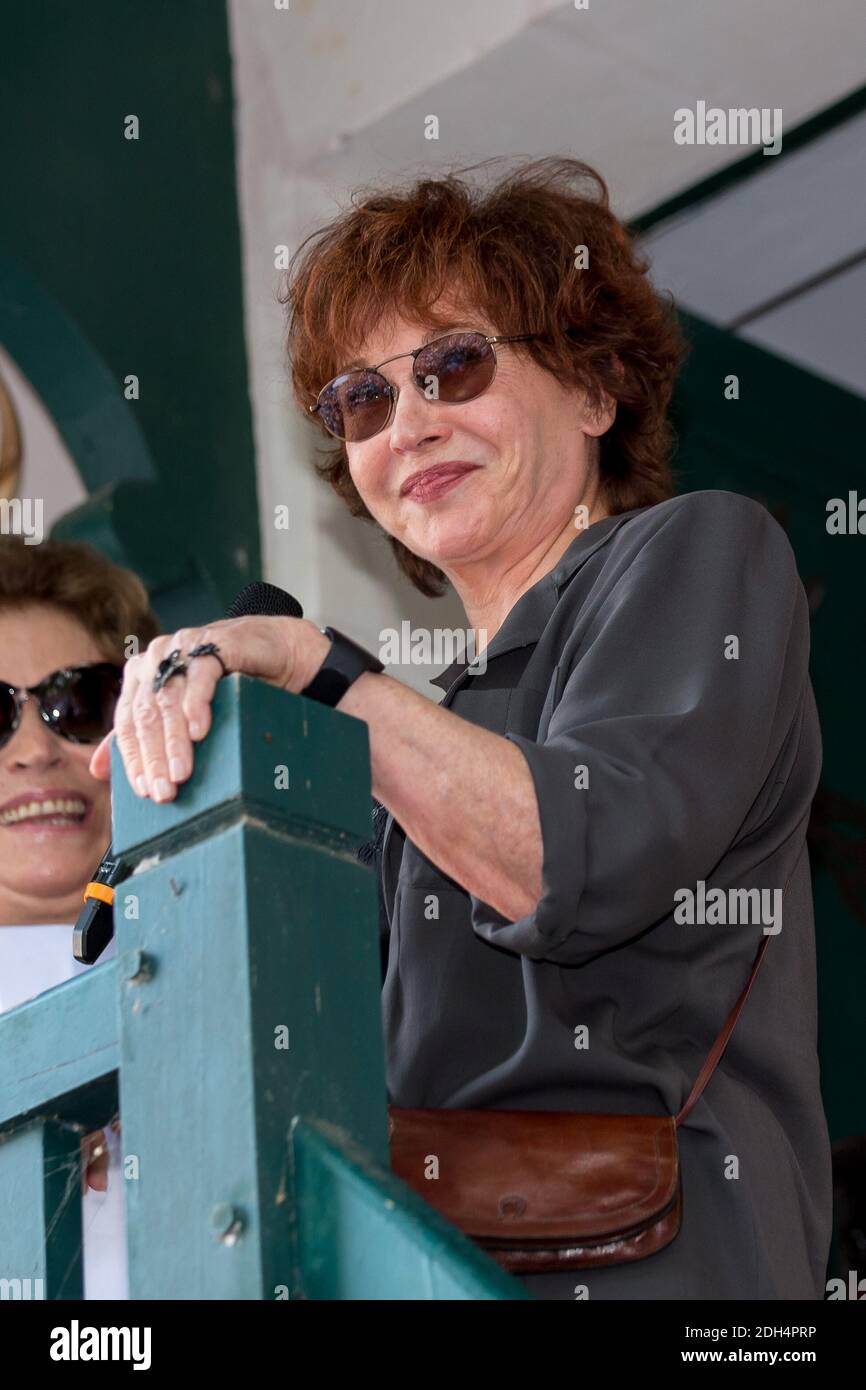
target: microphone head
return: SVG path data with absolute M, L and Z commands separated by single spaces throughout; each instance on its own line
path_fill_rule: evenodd
M 251 583 L 239 592 L 225 614 L 228 619 L 254 615 L 303 617 L 303 608 L 295 597 L 278 587 L 265 582 L 257 581 Z

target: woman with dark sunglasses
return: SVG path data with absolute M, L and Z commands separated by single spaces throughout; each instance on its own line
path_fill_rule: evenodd
M 110 728 L 121 685 L 125 644 L 134 633 L 145 647 L 158 630 L 142 584 L 130 573 L 113 565 L 85 545 L 55 542 L 30 547 L 17 537 L 0 536 L 0 1013 L 90 968 L 75 961 L 72 952 L 72 929 L 81 909 L 82 893 L 111 838 L 109 784 L 95 779 L 87 769 L 95 744 Z M 85 1297 L 120 1298 L 127 1296 L 121 1179 L 116 1125 L 85 1140 L 83 1209 Z M 114 955 L 113 941 L 100 959 Z
M 388 813 L 380 855 L 389 944 L 383 1004 L 389 1101 L 396 1107 L 464 1111 L 537 1111 L 680 1118 L 681 1225 L 624 1231 L 651 1248 L 645 1258 L 607 1263 L 603 1239 L 595 1241 L 592 1265 L 525 1274 L 531 1293 L 555 1299 L 822 1299 L 831 1227 L 830 1151 L 819 1086 L 813 916 L 805 829 L 821 766 L 820 733 L 809 676 L 809 610 L 788 539 L 763 505 L 725 490 L 674 494 L 667 409 L 683 350 L 672 306 L 657 293 L 597 174 L 573 159 L 531 163 L 488 188 L 451 175 L 364 196 L 301 247 L 285 288 L 295 398 L 332 444 L 319 470 L 354 514 L 377 522 L 406 577 L 429 597 L 454 586 L 482 660 L 458 660 L 435 680 L 446 693 L 439 706 L 401 684 L 341 633 L 292 617 L 247 617 L 163 636 L 127 667 L 114 728 L 129 780 L 139 794 L 169 802 L 192 769 L 195 743 L 208 735 L 212 694 L 225 670 L 245 672 L 363 719 L 369 728 L 373 791 Z M 722 1028 L 766 942 L 765 960 L 729 1041 Z M 520 1189 L 504 1189 L 501 1237 L 527 1205 Z M 692 1092 L 718 1037 L 724 1052 L 702 1095 Z M 108 776 L 108 739 L 94 754 L 93 774 Z M 487 1210 L 500 1175 L 490 1159 Z M 634 1194 L 654 1167 L 633 1168 Z

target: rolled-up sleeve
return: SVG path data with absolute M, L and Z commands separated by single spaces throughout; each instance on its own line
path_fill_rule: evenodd
M 703 492 L 686 498 L 608 581 L 594 613 L 584 604 L 558 669 L 559 696 L 543 742 L 508 732 L 528 763 L 538 803 L 543 852 L 542 895 L 533 912 L 512 923 L 477 897 L 471 899 L 472 926 L 482 939 L 532 958 L 576 965 L 639 934 L 673 913 L 676 891 L 707 879 L 734 843 L 781 750 L 808 683 L 809 635 L 808 605 L 787 536 L 762 505 L 733 493 Z

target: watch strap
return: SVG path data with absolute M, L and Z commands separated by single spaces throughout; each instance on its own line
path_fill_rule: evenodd
M 337 630 L 326 626 L 320 630 L 330 638 L 332 644 L 321 667 L 311 682 L 300 692 L 304 697 L 314 699 L 334 708 L 351 684 L 362 674 L 368 670 L 377 673 L 384 670 L 384 664 L 371 653 Z

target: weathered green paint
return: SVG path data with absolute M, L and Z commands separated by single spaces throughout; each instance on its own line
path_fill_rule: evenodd
M 0 1132 L 0 1299 L 83 1298 L 80 1180 L 80 1156 L 81 1131 L 49 1119 L 31 1122 L 14 1131 Z
M 295 697 L 249 677 L 233 674 L 221 681 L 213 705 L 213 724 L 206 738 L 195 748 L 195 776 L 179 786 L 175 801 L 161 805 L 134 796 L 121 766 L 113 785 L 113 845 L 120 856 L 159 840 L 173 844 L 186 843 L 191 832 L 201 833 L 201 821 L 236 820 L 241 807 L 302 837 L 346 853 L 370 837 L 370 782 L 367 726 L 363 722 L 334 712 L 317 702 Z
M 363 722 L 236 674 L 220 683 L 213 705 L 214 727 L 196 751 L 194 775 L 172 803 L 161 806 L 134 796 L 115 748 L 112 770 L 115 849 L 138 868 L 119 888 L 115 909 L 117 958 L 0 1017 L 0 1276 L 14 1277 L 26 1254 L 45 1245 L 56 1188 L 20 1219 L 16 1193 L 40 1191 L 48 1136 L 54 1144 L 107 1121 L 114 1109 L 119 1074 L 131 1298 L 196 1299 L 525 1297 L 521 1289 L 390 1173 L 381 1017 L 377 890 L 374 876 L 354 852 L 370 832 L 369 734 Z M 67 1263 L 81 1241 L 70 1226 L 61 1245 Z M 77 1153 L 70 1153 L 63 1167 L 77 1175 Z
M 336 1300 L 529 1299 L 524 1286 L 501 1271 L 499 1267 L 386 1169 L 379 1166 L 342 1131 L 330 1125 L 299 1120 L 293 1129 L 299 1251 L 303 1294 L 307 1298 Z
M 384 1099 L 370 1079 L 382 1073 L 373 882 L 362 864 L 254 820 L 242 819 L 195 845 L 168 853 L 130 884 L 138 896 L 140 919 L 120 927 L 122 975 L 139 975 L 143 951 L 145 977 L 121 991 L 121 1104 L 125 1151 L 137 1155 L 141 1178 L 127 1184 L 131 1293 L 134 1297 L 272 1298 L 277 1287 L 295 1285 L 288 1131 L 296 1112 L 338 1118 L 365 1143 L 381 1152 L 385 1130 Z M 226 1203 L 241 1212 L 246 1236 L 231 1247 L 215 1240 L 210 1225 L 213 1212 Z
M 88 1124 L 91 1129 L 103 1125 L 116 1110 L 119 1040 L 116 1000 L 116 961 L 109 960 L 9 1011 L 0 1016 L 0 1133 L 19 1124 L 22 1117 L 48 1114 Z

